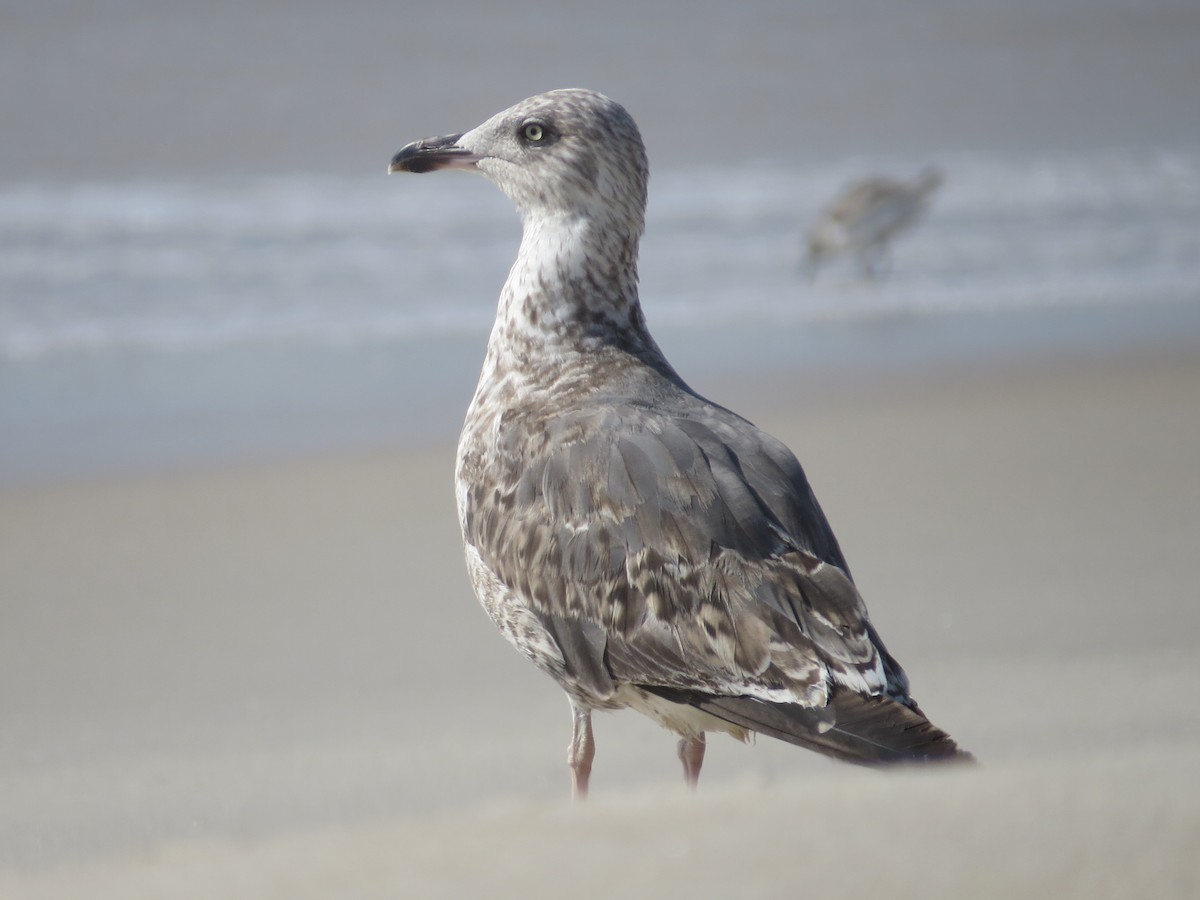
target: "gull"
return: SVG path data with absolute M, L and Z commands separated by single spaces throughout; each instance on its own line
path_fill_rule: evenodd
M 824 261 L 843 253 L 853 254 L 862 273 L 871 279 L 877 278 L 888 254 L 889 243 L 899 234 L 913 225 L 928 206 L 931 196 L 944 180 L 944 174 L 938 169 L 931 167 L 924 170 L 910 183 L 883 177 L 868 177 L 850 184 L 821 215 L 806 234 L 807 248 L 805 268 L 813 279 Z
M 646 204 L 648 165 L 639 129 L 623 107 L 599 93 L 571 88 L 530 97 L 467 132 L 414 141 L 395 154 L 388 171 L 422 173 L 445 169 L 476 170 L 498 185 L 518 207 L 524 223 L 520 249 L 501 292 L 481 374 L 459 440 L 455 480 L 457 507 L 470 580 L 482 606 L 502 635 L 567 693 L 574 721 L 567 759 L 575 798 L 586 797 L 595 749 L 591 712 L 631 707 L 678 735 L 677 750 L 687 785 L 697 785 L 709 731 L 746 739 L 761 733 L 847 761 L 868 764 L 967 757 L 949 736 L 929 722 L 909 695 L 908 680 L 873 628 L 838 544 L 795 456 L 779 441 L 693 391 L 668 362 L 647 329 L 638 294 L 637 260 Z

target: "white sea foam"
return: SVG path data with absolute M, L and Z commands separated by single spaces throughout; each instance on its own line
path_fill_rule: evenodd
M 338 180 L 307 178 L 81 185 L 23 184 L 0 186 L 0 359 L 134 347 L 167 352 L 245 342 L 287 340 L 348 342 L 484 333 L 519 231 L 515 217 L 474 178 L 451 179 L 434 190 L 420 180 L 376 179 Z M 937 159 L 949 176 L 926 221 L 896 245 L 891 276 L 877 285 L 862 284 L 848 265 L 834 268 L 810 285 L 798 270 L 800 234 L 842 183 L 865 172 L 908 174 L 920 164 L 858 159 L 821 168 L 750 167 L 663 173 L 654 177 L 642 265 L 643 303 L 655 325 L 703 328 L 729 322 L 871 321 L 881 315 L 915 316 L 1074 304 L 1200 299 L 1200 155 L 1146 153 L 1009 162 L 979 158 Z

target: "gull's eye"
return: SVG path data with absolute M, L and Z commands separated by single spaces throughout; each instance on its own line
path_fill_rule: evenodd
M 550 143 L 553 138 L 553 133 L 549 126 L 539 120 L 529 120 L 522 124 L 519 134 L 522 143 L 529 145 L 544 145 Z

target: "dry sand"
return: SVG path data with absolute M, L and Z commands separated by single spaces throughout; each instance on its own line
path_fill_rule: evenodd
M 0 493 L 0 898 L 588 896 L 671 897 L 895 896 L 1191 897 L 1200 889 L 1200 732 L 1197 558 L 1200 524 L 1200 355 L 1131 355 L 1009 370 L 964 371 L 845 386 L 787 381 L 696 386 L 785 439 L 798 452 L 841 539 L 880 631 L 909 671 L 922 706 L 983 761 L 977 769 L 883 774 L 844 767 L 766 739 L 751 747 L 714 739 L 699 795 L 683 791 L 671 736 L 631 714 L 600 718 L 593 802 L 569 806 L 564 758 L 570 718 L 558 691 L 507 647 L 476 607 L 462 571 L 452 505 L 450 447 L 414 454 L 296 463 L 257 469 L 16 490 Z

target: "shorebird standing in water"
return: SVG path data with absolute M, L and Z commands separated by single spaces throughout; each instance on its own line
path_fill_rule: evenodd
M 646 204 L 647 162 L 638 128 L 623 107 L 594 91 L 566 90 L 531 97 L 465 133 L 416 141 L 395 154 L 388 171 L 421 173 L 448 168 L 479 170 L 519 206 L 525 227 L 518 255 L 504 284 L 480 379 L 460 437 L 456 471 L 457 504 L 469 575 L 482 605 L 504 637 L 565 690 L 574 715 L 568 758 L 576 797 L 586 796 L 594 752 L 591 711 L 633 708 L 677 733 L 685 780 L 695 785 L 704 759 L 706 731 L 726 732 L 745 741 L 755 731 L 852 762 L 868 764 L 966 757 L 950 737 L 927 720 L 909 694 L 908 679 L 876 634 L 836 541 L 799 464 L 788 448 L 737 415 L 698 396 L 672 368 L 647 330 L 638 295 L 637 260 Z
M 869 177 L 850 184 L 823 213 L 806 235 L 807 251 L 804 264 L 813 279 L 824 262 L 840 254 L 852 254 L 863 274 L 870 279 L 878 278 L 888 259 L 890 241 L 914 224 L 928 207 L 931 196 L 944 180 L 943 172 L 935 168 L 927 168 L 910 183 L 882 177 Z

